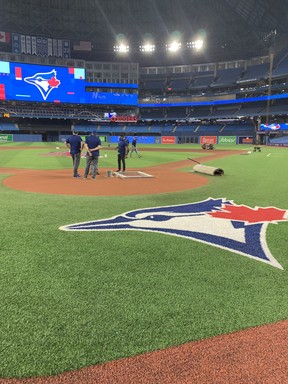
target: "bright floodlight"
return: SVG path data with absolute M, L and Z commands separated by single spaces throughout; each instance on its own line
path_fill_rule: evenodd
M 197 40 L 193 43 L 195 43 L 195 49 L 197 49 L 197 50 L 202 48 L 204 43 L 203 40 L 199 40 L 201 39 Z
M 171 52 L 175 52 L 179 50 L 180 48 L 181 50 L 181 42 L 173 41 L 175 42 L 169 43 L 171 44 L 166 44 L 166 49 Z
M 198 50 L 202 49 L 204 42 L 203 40 L 199 39 L 198 40 L 192 41 L 187 43 L 187 48 L 192 49 Z
M 114 48 L 114 52 L 124 53 L 128 53 L 129 51 L 129 46 L 124 44 L 119 44 L 121 45 L 115 45 Z
M 150 43 L 146 43 L 144 44 L 139 46 L 140 53 L 141 52 L 154 52 L 155 50 L 155 45 Z

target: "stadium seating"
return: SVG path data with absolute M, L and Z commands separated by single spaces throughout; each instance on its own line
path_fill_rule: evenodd
M 0 122 L 0 132 L 3 131 L 19 131 L 19 127 L 15 124 L 11 123 Z
M 215 78 L 215 74 L 210 72 L 202 75 L 202 76 L 198 74 L 194 76 L 190 85 L 189 84 L 189 89 L 193 91 L 194 90 L 200 90 L 208 88 L 211 85 Z
M 260 80 L 265 78 L 267 75 L 269 71 L 269 63 L 262 63 L 264 64 L 260 64 L 247 67 L 247 69 L 243 75 L 242 74 L 241 79 L 237 80 L 237 84 L 242 84 L 247 83 L 260 81 Z
M 175 107 L 173 108 L 169 108 L 166 113 L 166 117 L 168 120 L 171 119 L 185 119 L 187 116 L 188 115 L 187 110 L 185 107 Z
M 272 78 L 279 78 L 285 76 L 287 77 L 288 75 L 288 53 L 283 57 L 281 59 L 276 65 L 272 72 Z
M 211 88 L 228 87 L 232 85 L 234 86 L 239 79 L 243 70 L 242 68 L 231 68 L 233 69 L 228 69 L 218 70 L 217 72 L 217 76 L 213 83 L 211 84 Z

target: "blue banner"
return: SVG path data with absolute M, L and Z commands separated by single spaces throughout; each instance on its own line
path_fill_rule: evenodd
M 137 138 L 137 144 L 154 144 L 155 142 L 155 137 L 152 136 L 126 136 L 129 141 L 130 145 L 132 142 L 132 141 L 134 138 L 135 137 Z M 119 139 L 120 136 L 111 136 L 110 139 L 110 143 L 118 143 Z
M 263 131 L 275 131 L 284 130 L 288 130 L 288 124 L 286 123 L 273 123 L 271 124 L 260 124 L 260 130 Z

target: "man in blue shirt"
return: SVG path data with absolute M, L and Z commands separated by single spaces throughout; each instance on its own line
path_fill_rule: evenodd
M 90 136 L 86 136 L 85 148 L 87 149 L 86 160 L 86 165 L 84 175 L 84 179 L 88 178 L 89 171 L 91 170 L 92 179 L 96 179 L 96 174 L 100 174 L 98 172 L 98 163 L 100 152 L 98 151 L 102 148 L 100 139 L 97 135 L 97 131 L 93 131 Z
M 130 157 L 132 157 L 132 153 L 135 152 L 137 155 L 139 159 L 142 156 L 138 153 L 137 148 L 137 139 L 138 138 L 134 137 L 132 143 L 132 148 L 130 153 Z
M 83 148 L 84 144 L 83 140 L 82 139 L 75 130 L 74 132 L 73 130 L 73 134 L 67 138 L 66 142 L 66 146 L 69 148 L 70 154 L 72 158 L 73 164 L 73 177 L 76 178 L 81 178 L 80 174 L 78 173 L 78 169 L 80 164 L 81 156 L 81 152 Z
M 130 142 L 127 136 L 125 136 L 124 139 L 127 143 L 127 144 L 126 158 L 128 158 L 128 153 L 129 155 L 130 150 L 129 146 Z
M 124 137 L 125 136 L 120 136 L 119 142 L 117 147 L 116 148 L 118 151 L 118 168 L 116 172 L 120 172 L 121 170 L 121 163 L 122 165 L 122 171 L 125 172 L 126 168 L 125 158 L 126 158 L 128 151 L 128 144 Z

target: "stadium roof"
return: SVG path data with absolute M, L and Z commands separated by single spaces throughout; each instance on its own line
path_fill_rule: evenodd
M 14 32 L 34 36 L 44 36 L 75 41 L 87 41 L 92 43 L 92 52 L 77 51 L 77 58 L 100 61 L 127 60 L 127 57 L 119 59 L 113 51 L 113 46 L 117 38 L 125 36 L 131 47 L 129 60 L 138 62 L 142 65 L 152 65 L 198 63 L 237 59 L 243 59 L 268 54 L 269 47 L 273 45 L 282 48 L 288 45 L 288 0 L 104 0 L 0 0 L 0 26 L 1 31 Z M 172 33 L 186 42 L 197 38 L 199 34 L 205 38 L 205 48 L 201 54 L 186 49 L 179 55 L 171 57 L 164 53 L 164 47 Z M 152 34 L 157 49 L 154 55 L 146 56 L 138 54 L 138 48 L 147 34 Z

